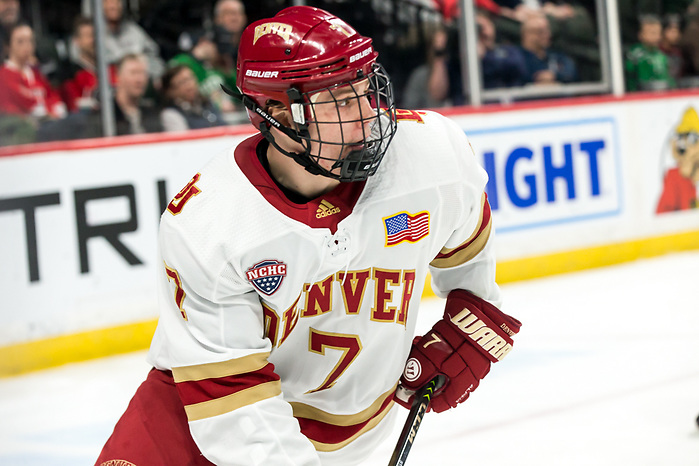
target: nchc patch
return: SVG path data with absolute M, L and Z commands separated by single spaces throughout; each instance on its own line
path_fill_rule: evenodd
M 247 279 L 257 290 L 266 295 L 271 295 L 278 289 L 287 273 L 287 268 L 286 264 L 280 261 L 270 259 L 266 259 L 250 267 L 246 272 Z

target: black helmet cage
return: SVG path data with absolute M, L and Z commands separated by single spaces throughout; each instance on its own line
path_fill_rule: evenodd
M 365 75 L 359 70 L 356 79 L 304 93 L 293 87 L 287 91 L 291 104 L 290 109 L 295 128 L 287 127 L 266 112 L 253 99 L 243 96 L 243 102 L 248 108 L 262 116 L 267 121 L 260 124 L 260 130 L 264 137 L 278 150 L 293 159 L 311 173 L 328 177 L 344 182 L 364 180 L 375 173 L 396 131 L 396 111 L 390 79 L 381 65 L 375 63 L 369 75 Z M 303 146 L 305 152 L 288 152 L 279 146 L 270 131 L 272 125 Z M 327 121 L 319 121 L 316 117 L 314 106 L 333 103 L 338 118 Z M 354 98 L 359 110 L 357 119 L 349 120 L 343 119 L 340 105 Z M 360 124 L 363 134 L 362 141 L 349 140 L 343 129 L 343 124 Z M 323 133 L 331 132 L 330 125 L 340 126 L 340 141 L 330 141 L 323 138 Z M 367 93 L 359 94 L 355 84 L 368 79 Z M 323 156 L 324 147 L 336 148 L 332 152 L 338 154 L 336 158 Z M 369 115 L 365 106 L 358 101 L 366 97 L 372 110 Z M 326 91 L 330 99 L 321 101 L 316 99 L 321 91 Z M 332 161 L 333 165 L 328 170 L 319 163 L 324 160 Z M 312 154 L 312 146 L 317 147 L 317 153 Z M 314 129 L 315 137 L 311 135 L 310 127 Z M 340 92 L 344 94 L 340 97 L 336 96 Z M 338 167 L 340 173 L 334 173 Z M 354 148 L 347 151 L 348 146 Z

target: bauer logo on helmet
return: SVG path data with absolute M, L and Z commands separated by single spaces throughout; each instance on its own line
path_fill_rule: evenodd
M 277 78 L 280 72 L 276 71 L 270 71 L 252 70 L 248 69 L 245 74 L 247 77 L 266 78 Z
M 372 52 L 372 48 L 370 47 L 366 49 L 353 55 L 349 58 L 349 62 L 352 63 L 360 59 L 365 57 L 371 53 Z

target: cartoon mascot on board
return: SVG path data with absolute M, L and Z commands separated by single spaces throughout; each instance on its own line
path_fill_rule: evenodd
M 665 173 L 662 192 L 656 209 L 657 213 L 691 209 L 699 207 L 699 201 L 697 197 L 697 186 L 699 182 L 699 117 L 696 110 L 690 106 L 685 112 L 680 123 L 677 127 L 673 136 L 671 145 L 672 155 L 676 163 L 676 167 L 670 169 Z

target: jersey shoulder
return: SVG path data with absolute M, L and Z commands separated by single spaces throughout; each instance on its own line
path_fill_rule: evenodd
M 422 148 L 427 147 L 428 152 L 435 153 L 428 147 L 439 148 L 451 147 L 451 151 L 441 151 L 446 155 L 459 154 L 465 151 L 472 154 L 473 152 L 465 132 L 454 120 L 434 111 L 422 110 L 399 110 L 396 117 L 398 124 L 397 138 L 409 144 L 417 144 Z
M 463 179 L 465 174 L 479 170 L 473 149 L 464 131 L 451 119 L 433 111 L 421 110 L 398 110 L 397 115 L 398 129 L 389 149 L 389 154 L 387 158 L 391 160 L 388 165 L 393 165 L 392 169 L 413 171 L 418 170 L 421 178 L 435 177 L 443 182 L 451 182 L 457 179 Z
M 230 261 L 234 261 L 249 249 L 284 230 L 280 224 L 285 219 L 264 198 L 250 182 L 235 161 L 235 148 L 231 148 L 217 155 L 197 173 L 173 198 L 161 218 L 159 239 L 163 254 L 178 254 L 186 249 L 191 254 L 202 258 L 213 267 Z

